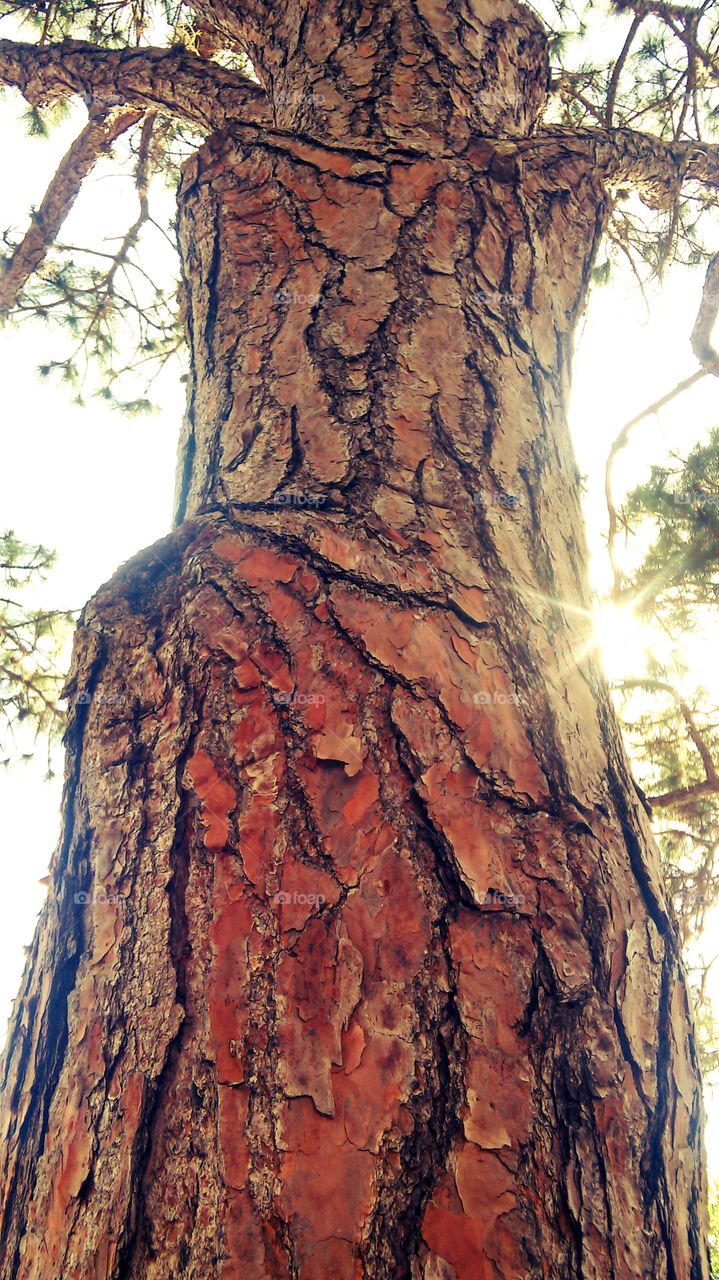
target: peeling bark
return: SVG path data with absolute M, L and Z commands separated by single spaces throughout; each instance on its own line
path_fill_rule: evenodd
M 413 155 L 376 124 L 372 148 L 238 126 L 210 139 L 186 167 L 179 198 L 187 325 L 194 360 L 173 535 L 123 568 L 85 610 L 73 663 L 65 828 L 4 1058 L 1 1280 L 153 1280 L 258 1277 L 461 1280 L 704 1280 L 707 1276 L 699 1077 L 676 938 L 645 813 L 634 789 L 582 613 L 588 602 L 578 480 L 565 425 L 571 342 L 610 198 L 587 156 L 562 141 L 475 139 Z M 352 40 L 344 62 L 359 70 Z

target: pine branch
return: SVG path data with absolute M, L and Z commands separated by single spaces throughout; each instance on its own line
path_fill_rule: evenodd
M 719 60 L 705 49 L 698 40 L 697 29 L 700 21 L 707 11 L 709 6 L 699 8 L 671 3 L 666 3 L 662 0 L 615 0 L 615 8 L 620 11 L 630 10 L 640 22 L 650 16 L 658 18 L 668 26 L 674 36 L 684 44 L 691 58 L 699 60 L 714 80 L 719 81 Z
M 643 20 L 642 15 L 636 15 L 632 23 L 623 47 L 615 63 L 610 80 L 605 111 L 605 119 L 607 126 L 611 127 L 614 121 L 614 113 L 618 88 L 625 64 L 635 38 Z
M 18 88 L 29 102 L 36 107 L 73 96 L 81 96 L 91 112 L 119 107 L 154 109 L 185 120 L 204 130 L 225 128 L 233 121 L 261 124 L 272 120 L 263 90 L 245 76 L 178 47 L 168 49 L 150 48 L 105 49 L 84 41 L 66 40 L 56 44 L 43 46 L 0 39 L 0 82 Z
M 674 700 L 684 722 L 687 734 L 694 746 L 701 760 L 705 775 L 703 780 L 674 788 L 666 792 L 647 797 L 652 808 L 680 807 L 688 800 L 707 794 L 719 794 L 719 773 L 714 761 L 711 749 L 703 733 L 697 724 L 693 711 L 687 702 L 671 684 L 666 681 L 645 677 L 620 681 L 620 687 L 626 690 L 640 688 L 659 693 L 668 693 Z
M 84 181 L 101 155 L 107 152 L 113 142 L 141 119 L 142 112 L 133 109 L 121 111 L 115 110 L 106 115 L 91 119 L 75 140 L 60 164 L 24 238 L 0 273 L 0 315 L 6 314 L 12 309 L 29 278 L 41 266 L 63 223 L 68 215 Z
M 24 589 L 45 577 L 54 562 L 54 555 L 42 546 L 29 546 L 20 542 L 12 532 L 0 533 L 0 585 L 3 589 L 0 598 L 0 767 L 19 755 L 26 757 L 32 753 L 31 740 L 45 735 L 49 740 L 60 732 L 64 718 L 59 703 L 63 680 L 59 664 L 64 644 L 73 621 L 72 613 L 64 610 L 37 610 L 24 604 L 22 598 Z
M 635 189 L 649 207 L 660 210 L 670 209 L 685 183 L 695 182 L 712 190 L 719 190 L 719 144 L 708 144 L 692 141 L 670 141 L 630 128 L 623 127 L 609 128 L 550 126 L 542 129 L 535 135 L 516 144 L 520 153 L 545 164 L 550 155 L 556 160 L 564 157 L 570 163 L 584 160 L 597 177 L 603 179 L 609 190 Z
M 607 460 L 605 472 L 605 496 L 608 514 L 608 553 L 614 580 L 614 598 L 620 598 L 622 591 L 622 579 L 616 559 L 616 539 L 618 528 L 618 515 L 613 496 L 613 470 L 618 453 L 625 448 L 633 429 L 648 417 L 657 413 L 708 374 L 719 377 L 719 355 L 711 344 L 711 336 L 719 311 L 719 253 L 710 262 L 705 279 L 700 307 L 691 339 L 692 349 L 700 363 L 700 368 L 687 378 L 681 381 L 670 391 L 634 416 L 624 425 L 612 444 Z
M 686 802 L 700 796 L 719 793 L 719 783 L 706 779 L 699 782 L 676 788 L 664 793 L 657 795 L 648 796 L 648 801 L 652 809 L 675 807 L 681 808 Z
M 614 599 L 620 599 L 622 592 L 622 583 L 621 576 L 616 560 L 616 538 L 618 530 L 618 515 L 613 496 L 613 471 L 617 456 L 627 445 L 633 429 L 648 417 L 654 415 L 693 386 L 710 371 L 703 366 L 687 378 L 677 384 L 673 389 L 645 408 L 625 423 L 613 442 L 607 460 L 605 472 L 605 496 L 608 514 L 608 553 L 614 579 Z

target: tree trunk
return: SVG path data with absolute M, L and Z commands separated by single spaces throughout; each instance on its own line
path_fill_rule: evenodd
M 677 944 L 646 816 L 630 777 L 606 689 L 592 657 L 578 479 L 565 424 L 572 339 L 608 203 L 585 161 L 509 128 L 505 111 L 501 141 L 448 133 L 414 152 L 389 127 L 370 145 L 345 115 L 325 142 L 249 129 L 212 137 L 186 167 L 180 193 L 180 236 L 193 375 L 183 443 L 176 532 L 123 568 L 85 610 L 73 662 L 64 835 L 13 1020 L 4 1066 L 1 1280 L 254 1280 L 258 1277 L 460 1280 L 701 1280 L 707 1276 L 699 1080 Z M 384 119 L 404 108 L 395 82 Z M 516 102 L 507 64 L 504 107 Z

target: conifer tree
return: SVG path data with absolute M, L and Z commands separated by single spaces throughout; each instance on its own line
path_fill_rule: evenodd
M 638 271 L 706 258 L 719 174 L 714 128 L 719 30 L 715 8 L 636 0 L 610 9 L 478 0 L 102 2 L 1 3 L 0 80 L 25 95 L 33 129 L 51 128 L 59 105 L 80 98 L 88 117 L 23 236 L 10 237 L 0 289 L 2 311 L 58 322 L 70 339 L 60 374 L 84 396 L 90 383 L 131 410 L 149 398 L 132 380 L 177 347 L 177 315 L 143 250 L 153 229 L 152 184 L 179 167 L 176 234 L 181 276 L 179 319 L 189 352 L 188 405 L 180 443 L 175 527 L 162 542 L 132 559 L 88 604 L 79 623 L 70 680 L 65 821 L 2 1064 L 1 1280 L 293 1277 L 314 1278 L 706 1280 L 709 1274 L 700 1082 L 685 976 L 646 803 L 632 779 L 609 691 L 592 654 L 579 484 L 565 422 L 573 340 L 592 283 L 627 253 Z M 63 240 L 63 226 L 84 180 L 101 158 L 124 146 L 132 151 L 139 214 L 110 255 Z M 708 337 L 719 303 L 708 287 L 695 348 L 702 372 L 716 372 Z

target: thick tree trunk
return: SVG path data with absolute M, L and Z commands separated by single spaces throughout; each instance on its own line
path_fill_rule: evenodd
M 564 422 L 572 337 L 605 213 L 605 193 L 575 156 L 525 138 L 514 144 L 480 140 L 420 158 L 394 146 L 350 148 L 241 130 L 211 139 L 187 167 L 180 195 L 180 232 L 194 373 L 183 449 L 176 533 L 123 569 L 86 609 L 72 671 L 65 833 L 14 1017 L 4 1069 L 2 1280 L 197 1280 L 269 1277 L 459 1280 L 699 1280 L 706 1277 L 700 1094 L 686 993 L 647 818 L 630 779 L 607 694 L 589 653 L 578 481 Z

